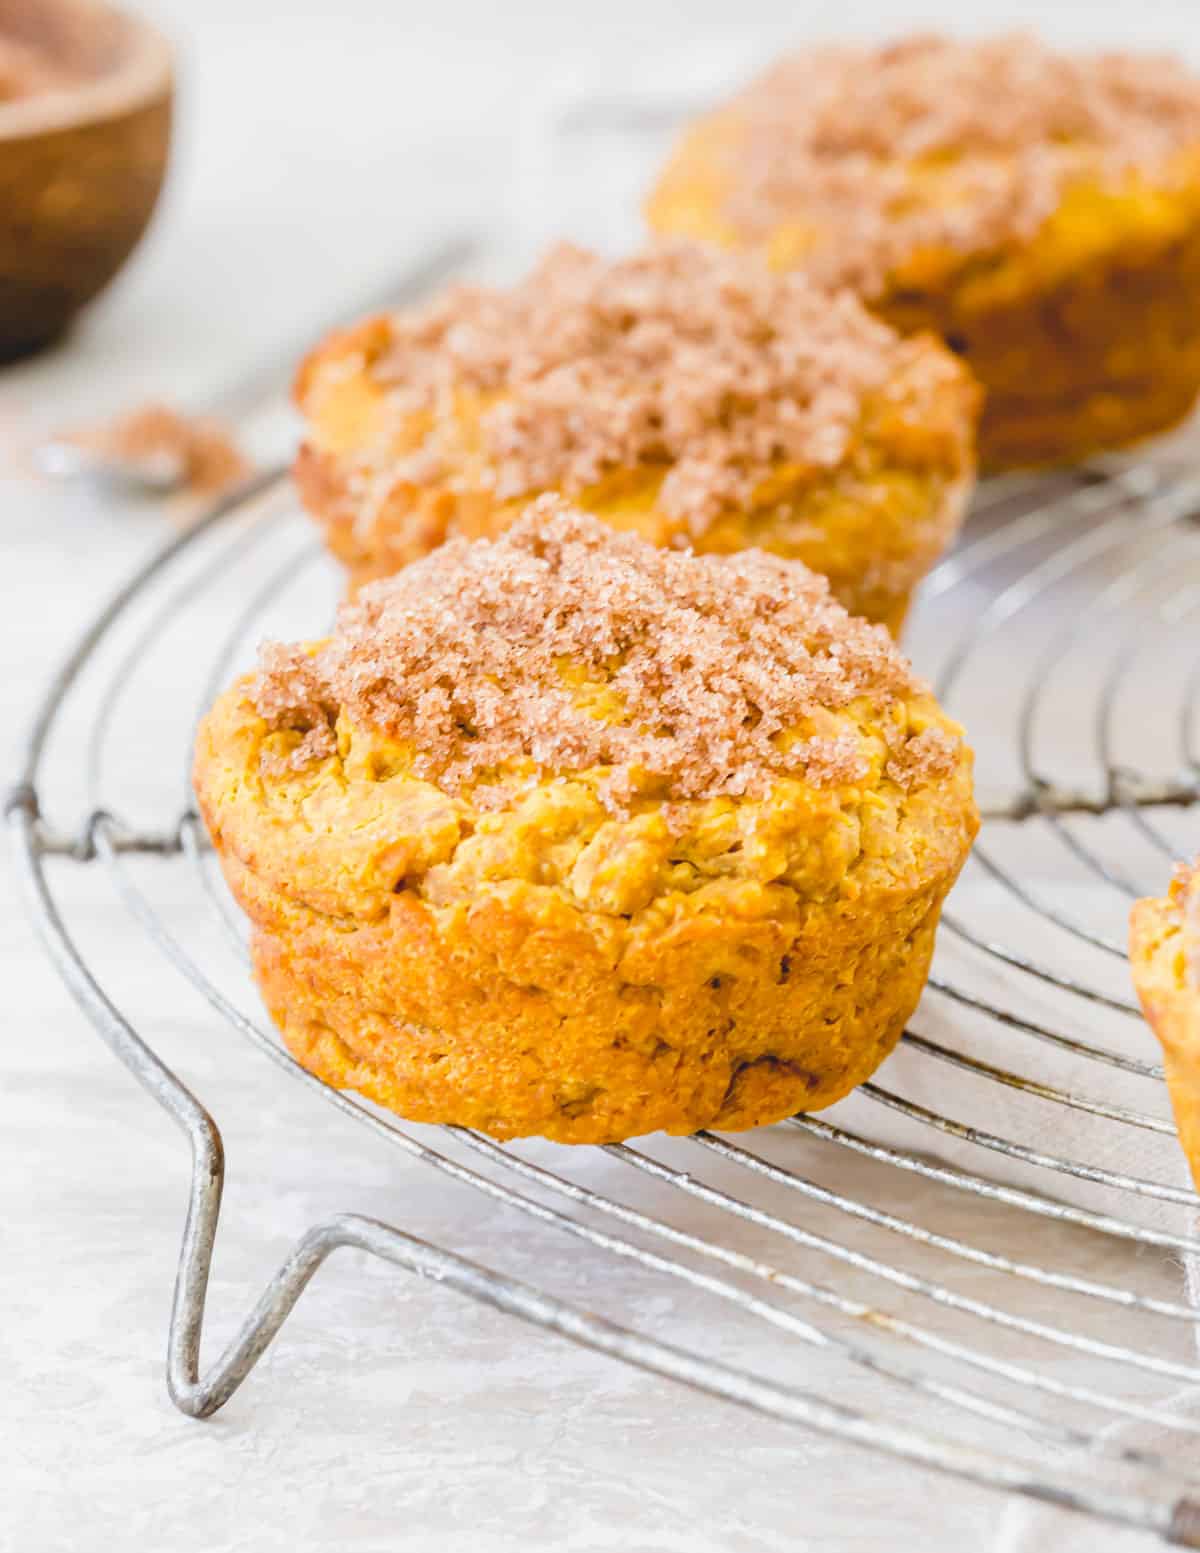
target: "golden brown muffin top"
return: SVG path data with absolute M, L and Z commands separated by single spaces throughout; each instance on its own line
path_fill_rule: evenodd
M 761 241 L 797 218 L 833 232 L 835 241 L 814 251 L 810 272 L 822 281 L 877 293 L 891 268 L 924 247 L 976 252 L 1033 234 L 1058 205 L 1065 184 L 1082 170 L 1116 181 L 1131 171 L 1160 174 L 1178 152 L 1200 144 L 1200 80 L 1170 56 L 1121 53 L 1065 54 L 1019 32 L 974 42 L 924 34 L 878 47 L 816 47 L 786 56 L 742 92 L 721 114 L 733 133 L 718 153 L 728 157 L 729 190 L 723 215 L 746 240 Z
M 800 733 L 821 710 L 888 706 L 927 693 L 883 629 L 853 618 L 831 598 L 827 582 L 800 565 L 755 550 L 719 558 L 657 549 L 638 537 L 619 533 L 554 496 L 543 496 L 497 540 L 455 541 L 342 606 L 334 636 L 315 648 L 268 644 L 249 695 L 266 726 L 304 734 L 285 759 L 285 771 L 335 754 L 339 715 L 401 741 L 412 749 L 412 774 L 452 794 L 515 762 L 555 774 L 605 768 L 607 794 L 616 808 L 646 775 L 662 779 L 673 799 L 763 794 L 779 776 L 801 777 L 815 786 L 853 784 L 867 769 L 853 726 L 823 734 Z M 933 726 L 895 746 L 889 776 L 904 787 L 954 769 L 962 751 L 958 736 Z
M 425 483 L 446 473 L 439 442 L 464 395 L 478 402 L 486 463 L 481 473 L 501 502 L 553 487 L 575 497 L 614 470 L 655 464 L 667 469 L 658 500 L 664 512 L 694 534 L 726 507 L 745 502 L 780 460 L 817 470 L 834 468 L 844 459 L 866 397 L 916 362 L 936 380 L 959 372 L 948 357 L 927 342 L 902 341 L 848 294 L 828 297 L 801 275 L 773 275 L 757 258 L 674 241 L 614 262 L 568 244 L 555 247 L 523 281 L 508 289 L 458 285 L 424 308 L 388 319 L 388 342 L 371 359 L 372 379 L 384 387 L 398 417 L 427 418 L 420 446 L 389 462 L 389 479 Z

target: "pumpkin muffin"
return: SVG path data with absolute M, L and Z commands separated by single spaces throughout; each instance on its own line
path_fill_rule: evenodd
M 298 1060 L 333 1086 L 353 1088 L 414 1121 L 462 1124 L 502 1138 L 536 1134 L 569 1143 L 605 1142 L 656 1130 L 741 1129 L 833 1103 L 869 1075 L 895 1045 L 923 987 L 941 906 L 976 832 L 969 750 L 881 628 L 850 617 L 806 567 L 753 550 L 726 559 L 657 549 L 545 496 L 496 541 L 458 539 L 342 606 L 334 635 L 320 644 L 264 647 L 258 668 L 223 694 L 200 728 L 195 764 L 196 794 L 232 891 L 253 921 L 252 958 L 265 1003 Z
M 1178 1132 L 1196 1184 L 1200 1191 L 1200 867 L 1179 867 L 1166 897 L 1138 900 L 1131 911 L 1130 956 L 1133 981 L 1146 1018 L 1163 1047 L 1165 1072 Z
M 828 577 L 846 608 L 898 630 L 912 589 L 955 536 L 973 483 L 977 388 L 953 357 L 930 339 L 903 340 L 846 294 L 829 299 L 803 277 L 773 275 L 759 260 L 677 242 L 615 263 L 570 246 L 559 247 L 513 289 L 456 287 L 422 310 L 372 319 L 323 343 L 302 367 L 295 392 L 308 432 L 296 469 L 299 490 L 355 585 L 393 572 L 453 536 L 489 537 L 503 531 L 537 492 L 563 493 L 616 528 L 637 532 L 656 544 L 724 554 L 755 546 L 804 562 Z
M 968 361 L 987 392 L 979 444 L 988 468 L 1068 462 L 1163 431 L 1187 414 L 1200 387 L 1200 80 L 1171 57 L 1055 52 L 1030 35 L 967 42 L 926 35 L 880 47 L 816 47 L 791 55 L 685 134 L 647 203 L 653 229 L 761 251 L 775 267 L 800 265 L 825 286 L 854 288 L 878 315 L 903 332 L 934 330 Z

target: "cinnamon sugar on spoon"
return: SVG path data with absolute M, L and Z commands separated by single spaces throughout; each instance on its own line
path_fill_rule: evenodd
M 801 275 L 773 275 L 756 259 L 687 242 L 670 242 L 615 262 L 566 244 L 556 247 L 521 283 L 507 290 L 458 285 L 426 308 L 388 319 L 383 347 L 371 359 L 372 377 L 385 388 L 397 420 L 429 413 L 431 427 L 418 449 L 384 461 L 388 483 L 453 477 L 458 447 L 454 408 L 463 395 L 480 403 L 485 466 L 470 477 L 492 485 L 499 500 L 523 497 L 551 487 L 575 496 L 616 470 L 648 467 L 664 474 L 657 505 L 695 538 L 726 507 L 749 500 L 758 484 L 783 460 L 819 472 L 837 467 L 848 454 L 865 396 L 879 389 L 905 364 L 926 361 L 929 374 L 954 375 L 959 369 L 925 342 L 903 341 L 847 293 L 830 298 Z
M 754 550 L 723 558 L 660 550 L 547 496 L 539 499 L 496 541 L 455 541 L 342 606 L 334 636 L 315 651 L 273 644 L 265 647 L 249 696 L 269 727 L 293 729 L 305 737 L 286 763 L 295 769 L 334 752 L 333 724 L 338 714 L 411 744 L 414 773 L 454 794 L 510 762 L 531 762 L 542 772 L 561 773 L 608 768 L 607 799 L 619 808 L 641 774 L 664 778 L 674 799 L 763 794 L 780 776 L 801 777 L 817 785 L 853 784 L 870 770 L 853 718 L 825 718 L 864 699 L 876 713 L 925 690 L 883 629 L 853 618 L 831 598 L 827 582 L 801 565 Z M 927 741 L 913 752 L 914 778 L 958 756 Z
M 81 449 L 113 464 L 116 469 L 126 465 L 133 475 L 132 483 L 163 492 L 177 490 L 197 496 L 216 496 L 249 476 L 253 467 L 226 426 L 215 417 L 187 415 L 162 402 L 151 402 L 104 421 L 69 430 L 54 438 L 54 445 Z

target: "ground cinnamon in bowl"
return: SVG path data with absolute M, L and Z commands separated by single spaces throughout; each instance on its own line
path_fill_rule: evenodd
M 0 33 L 0 104 L 53 92 L 68 90 L 83 79 L 78 72 L 46 50 L 14 37 Z

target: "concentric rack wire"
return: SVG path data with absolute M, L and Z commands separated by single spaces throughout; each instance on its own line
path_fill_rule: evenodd
M 769 1417 L 1200 1548 L 1200 1502 L 1190 1466 L 1200 1422 L 1185 1397 L 1200 1381 L 1196 1339 L 1200 1318 L 1184 1277 L 1200 1241 L 1153 1044 L 1133 1005 L 1122 942 L 1130 897 L 1164 888 L 1173 859 L 1196 850 L 1188 812 L 1200 793 L 1200 656 L 1185 651 L 1200 609 L 1200 489 L 1183 447 L 1151 459 L 986 486 L 960 547 L 929 579 L 908 644 L 977 745 L 984 826 L 975 856 L 947 911 L 930 989 L 902 1046 L 874 1081 L 834 1110 L 747 1135 L 644 1140 L 607 1149 L 602 1191 L 586 1167 L 598 1151 L 502 1145 L 459 1129 L 416 1129 L 308 1076 L 281 1047 L 252 999 L 243 937 L 192 807 L 185 772 L 195 718 L 263 634 L 309 634 L 328 613 L 339 586 L 280 472 L 265 475 L 166 546 L 130 579 L 84 634 L 43 700 L 6 813 L 34 917 L 62 976 L 104 1040 L 187 1135 L 194 1164 L 169 1336 L 168 1387 L 179 1409 L 208 1416 L 242 1384 L 327 1255 L 352 1245 L 602 1353 Z M 152 945 L 255 1050 L 374 1136 L 608 1260 L 617 1287 L 630 1270 L 688 1288 L 707 1303 L 720 1345 L 616 1322 L 372 1218 L 339 1214 L 304 1233 L 221 1355 L 201 1374 L 200 1340 L 224 1174 L 219 1128 L 106 991 L 107 967 L 86 957 L 71 922 L 72 875 L 97 864 Z M 779 1356 L 769 1375 L 727 1356 L 741 1335 L 768 1328 Z M 174 930 L 168 905 L 201 900 L 214 926 L 201 945 Z M 52 800 L 85 816 L 76 829 L 55 829 L 41 810 L 64 770 L 76 789 Z M 154 720 L 162 769 L 128 738 Z

